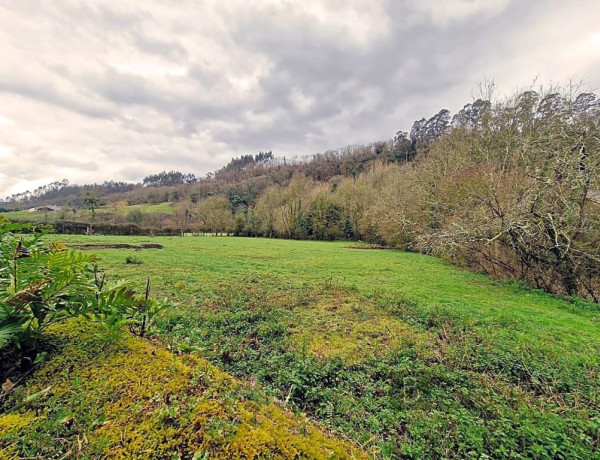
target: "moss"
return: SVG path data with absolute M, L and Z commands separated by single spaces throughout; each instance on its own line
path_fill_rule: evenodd
M 190 356 L 176 357 L 160 347 L 125 334 L 115 342 L 106 342 L 94 326 L 80 321 L 74 321 L 55 327 L 53 333 L 62 338 L 69 338 L 69 343 L 60 353 L 46 363 L 26 385 L 14 394 L 8 404 L 16 407 L 0 418 L 0 457 L 13 455 L 49 457 L 63 455 L 114 458 L 163 458 L 176 456 L 191 458 L 198 453 L 214 458 L 357 458 L 366 456 L 349 443 L 332 437 L 308 420 L 295 416 L 273 403 L 259 404 L 240 395 L 257 391 L 216 368 L 205 360 Z M 45 395 L 24 405 L 16 406 L 25 396 L 50 386 L 51 390 Z
M 292 328 L 292 343 L 295 348 L 305 346 L 308 352 L 320 358 L 341 357 L 346 363 L 355 364 L 367 361 L 395 349 L 414 348 L 422 358 L 432 358 L 436 350 L 430 345 L 434 341 L 424 332 L 404 322 L 396 316 L 386 313 L 371 303 L 350 294 L 325 296 L 297 312 L 300 318 L 296 327 Z
M 35 415 L 29 412 L 21 414 L 11 414 L 0 416 L 0 436 L 17 433 L 22 428 L 28 425 L 35 417 Z
M 0 416 L 0 448 L 0 459 L 18 458 L 16 444 L 20 438 L 21 432 L 33 422 L 35 418 L 35 414 L 29 411 L 22 413 L 7 414 Z

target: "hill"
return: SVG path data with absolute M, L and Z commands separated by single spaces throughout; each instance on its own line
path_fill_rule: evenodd
M 203 180 L 174 171 L 147 177 L 144 183 L 127 192 L 94 196 L 89 190 L 82 197 L 85 207 L 40 214 L 6 213 L 13 218 L 53 223 L 56 231 L 67 233 L 162 234 L 208 233 L 324 240 L 361 240 L 382 245 L 436 255 L 500 279 L 517 279 L 551 292 L 583 296 L 597 302 L 600 298 L 600 221 L 600 147 L 600 104 L 593 93 L 577 93 L 577 88 L 569 87 L 563 90 L 526 91 L 504 100 L 478 99 L 451 117 L 447 109 L 414 123 L 410 133 L 398 132 L 393 141 L 375 143 L 366 147 L 352 147 L 293 162 L 276 158 L 269 152 L 242 156 Z

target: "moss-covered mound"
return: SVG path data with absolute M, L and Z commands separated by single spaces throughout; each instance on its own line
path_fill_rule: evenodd
M 108 340 L 93 326 L 80 322 L 70 322 L 54 329 L 55 338 L 66 343 L 62 350 L 46 362 L 26 384 L 15 391 L 7 404 L 8 408 L 0 417 L 0 458 L 211 458 L 365 458 L 365 454 L 346 442 L 334 438 L 305 418 L 293 414 L 270 400 L 257 388 L 239 381 L 220 371 L 205 360 L 190 356 L 176 357 L 152 343 L 129 336 Z

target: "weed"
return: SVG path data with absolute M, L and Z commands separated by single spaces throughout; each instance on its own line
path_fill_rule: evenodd
M 127 256 L 125 260 L 126 265 L 127 264 L 136 265 L 140 265 L 144 263 L 142 260 L 134 256 Z

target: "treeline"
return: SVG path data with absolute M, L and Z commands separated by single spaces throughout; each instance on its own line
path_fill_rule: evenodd
M 55 181 L 30 191 L 14 194 L 4 198 L 0 203 L 0 208 L 4 211 L 21 209 L 33 206 L 48 205 L 52 204 L 65 205 L 76 207 L 83 207 L 86 196 L 101 197 L 103 201 L 110 200 L 110 197 L 120 196 L 136 188 L 136 184 L 129 183 L 118 181 L 106 181 L 101 184 L 88 184 L 82 185 L 70 184 L 67 178 L 59 181 Z
M 192 184 L 198 181 L 197 177 L 193 174 L 189 173 L 184 173 L 177 171 L 162 171 L 160 173 L 144 177 L 142 184 L 145 187 L 153 187 L 174 186 L 182 184 Z
M 6 197 L 0 204 L 0 212 L 42 205 L 60 205 L 75 208 L 86 208 L 85 199 L 93 196 L 100 206 L 172 203 L 179 203 L 188 200 L 194 202 L 219 194 L 229 194 L 241 189 L 252 190 L 250 194 L 259 195 L 272 184 L 287 185 L 294 175 L 305 175 L 316 181 L 326 181 L 336 176 L 356 177 L 370 167 L 374 162 L 399 163 L 411 160 L 416 154 L 416 142 L 409 140 L 407 133 L 399 132 L 393 140 L 377 142 L 367 145 L 353 145 L 304 157 L 277 157 L 270 151 L 233 158 L 229 163 L 220 169 L 203 177 L 177 171 L 164 171 L 144 177 L 140 184 L 110 181 L 99 184 L 74 185 L 65 180 L 57 181 L 34 190 Z
M 6 203 L 25 203 L 34 201 L 43 197 L 55 195 L 61 190 L 69 186 L 69 182 L 66 178 L 59 181 L 55 181 L 37 188 L 32 191 L 27 190 L 27 191 L 11 195 L 1 200 Z
M 51 230 L 58 234 L 92 234 L 129 235 L 173 236 L 178 236 L 185 233 L 190 233 L 194 231 L 193 227 L 185 228 L 180 225 L 168 226 L 158 226 L 144 227 L 131 223 L 121 223 L 97 222 L 90 224 L 74 221 L 59 221 L 51 224 Z
M 594 94 L 588 93 L 528 91 L 503 101 L 480 101 L 468 105 L 452 119 L 445 111 L 415 126 L 408 137 L 400 134 L 392 144 L 383 147 L 384 156 L 392 154 L 400 142 L 420 148 L 416 161 L 400 164 L 383 161 L 371 164 L 368 170 L 354 177 L 332 176 L 323 182 L 310 176 L 308 168 L 292 177 L 288 184 L 272 184 L 258 196 L 238 191 L 202 199 L 190 207 L 190 220 L 200 231 L 227 232 L 239 235 L 296 238 L 361 240 L 445 257 L 455 262 L 500 278 L 520 279 L 551 292 L 583 296 L 597 302 L 600 296 L 600 157 L 599 144 L 600 105 Z

